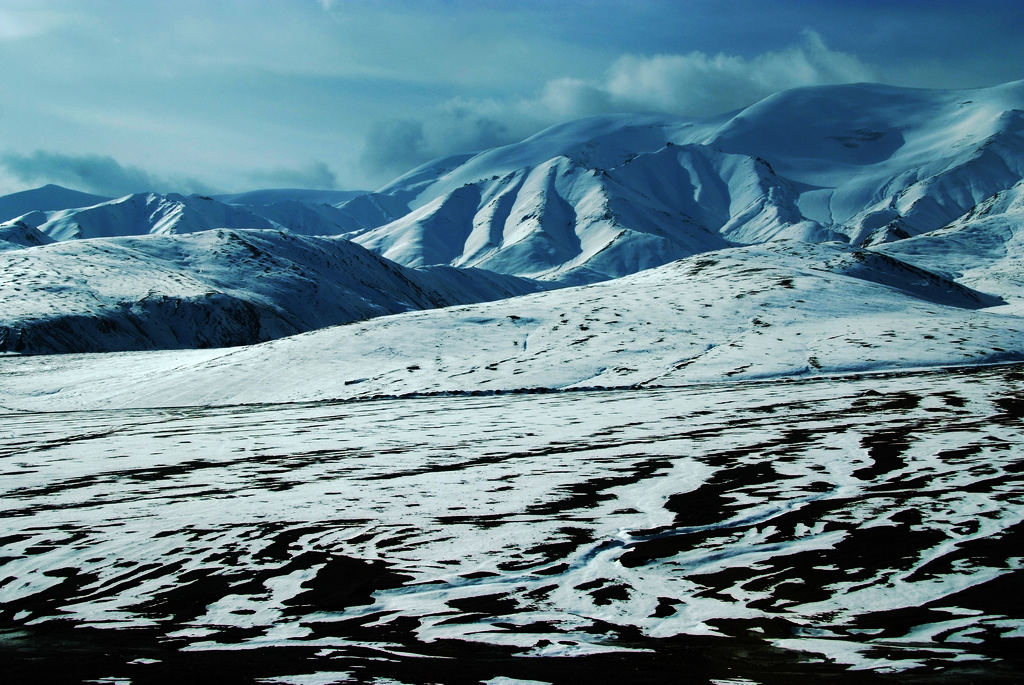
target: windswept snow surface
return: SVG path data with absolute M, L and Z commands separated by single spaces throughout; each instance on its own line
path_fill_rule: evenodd
M 613 281 L 540 293 L 501 301 L 383 317 L 236 349 L 55 358 L 0 357 L 0 404 L 29 410 L 297 401 L 406 393 L 510 390 L 526 388 L 620 387 L 1004 361 L 1024 359 L 1024 318 L 978 309 L 1002 302 L 881 254 L 835 245 L 778 242 L 694 257 Z
M 207 679 L 271 682 L 537 682 L 852 683 L 1018 682 L 1022 672 L 1024 485 L 1020 460 L 1024 379 L 1019 366 L 836 379 L 496 397 L 445 397 L 273 406 L 0 415 L 0 488 L 5 526 L 0 542 L 0 672 L 7 682 L 165 681 L 201 671 Z
M 220 229 L 186 235 L 156 235 L 71 241 L 0 253 L 0 290 L 7 295 L 0 317 L 0 351 L 30 353 L 98 352 L 133 349 L 219 347 L 254 343 L 340 323 L 412 310 L 497 299 L 536 291 L 543 286 L 524 279 L 479 271 L 441 267 L 419 270 L 398 266 L 346 240 L 297 236 L 284 231 Z

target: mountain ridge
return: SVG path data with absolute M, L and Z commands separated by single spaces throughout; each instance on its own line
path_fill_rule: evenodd
M 9 295 L 0 318 L 0 352 L 56 353 L 239 346 L 384 314 L 500 298 L 536 291 L 543 286 L 520 278 L 447 267 L 415 270 L 389 262 L 352 243 L 340 239 L 299 236 L 284 231 L 219 229 L 182 235 L 152 235 L 68 241 L 0 253 L 0 283 Z M 48 274 L 62 274 L 58 282 Z
M 988 89 L 936 91 L 867 84 L 802 88 L 775 94 L 749 107 L 699 122 L 658 115 L 604 115 L 556 125 L 517 143 L 474 154 L 455 155 L 426 163 L 373 192 L 278 190 L 236 194 L 231 205 L 206 196 L 138 194 L 82 208 L 31 212 L 32 221 L 3 224 L 5 253 L 71 250 L 36 243 L 119 233 L 200 236 L 179 243 L 201 245 L 204 231 L 263 229 L 349 238 L 386 259 L 440 275 L 441 265 L 544 280 L 551 288 L 609 281 L 698 256 L 717 262 L 724 255 L 746 255 L 751 273 L 779 260 L 779 249 L 756 250 L 757 245 L 804 243 L 807 255 L 846 244 L 845 256 L 818 273 L 824 291 L 852 274 L 881 274 L 870 294 L 877 317 L 888 317 L 883 291 L 899 302 L 909 297 L 922 306 L 944 302 L 958 288 L 974 288 L 977 306 L 1000 312 L 1009 326 L 1024 308 L 1024 282 L 1016 274 L 1024 260 L 1024 246 L 1017 238 L 1024 173 L 1024 80 Z M 68 292 L 52 275 L 48 286 L 33 289 L 26 322 L 58 300 L 51 292 Z M 244 291 L 252 270 L 220 267 L 224 279 L 216 288 Z M 61 267 L 71 274 L 105 263 L 89 247 Z M 127 308 L 152 306 L 145 290 L 126 295 Z M 475 281 L 499 279 L 483 273 L 449 278 L 473 290 Z M 579 308 L 580 291 L 573 290 L 548 301 Z M 772 286 L 784 300 L 790 278 L 779 275 Z M 236 311 L 236 304 L 226 299 L 205 308 Z M 774 269 L 805 269 L 805 260 L 794 259 Z M 310 330 L 320 320 L 311 315 L 295 330 Z M 670 277 L 664 289 L 686 289 L 685 282 Z M 1011 356 L 1018 345 L 1012 340 L 1000 346 Z M 801 301 L 788 306 L 814 316 Z M 94 336 L 95 349 L 113 349 Z

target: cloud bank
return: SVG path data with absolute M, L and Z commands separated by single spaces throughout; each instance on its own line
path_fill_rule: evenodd
M 116 197 L 139 192 L 174 190 L 182 192 L 210 192 L 210 188 L 199 180 L 188 178 L 164 179 L 135 166 L 123 165 L 110 156 L 98 155 L 73 155 L 41 150 L 28 154 L 10 152 L 0 156 L 0 165 L 13 178 L 22 183 L 29 184 L 52 183 L 91 193 Z
M 435 106 L 424 105 L 414 116 L 378 120 L 367 127 L 360 154 L 330 160 L 347 175 L 382 182 L 434 158 L 480 150 L 518 141 L 552 124 L 591 115 L 615 112 L 661 111 L 684 117 L 700 118 L 743 107 L 780 90 L 792 87 L 879 80 L 877 69 L 854 56 L 829 47 L 818 34 L 808 29 L 794 45 L 749 56 L 695 51 L 683 54 L 622 54 L 594 78 L 581 78 L 577 75 L 551 78 L 535 87 L 531 96 L 453 97 Z M 74 155 L 41 149 L 0 154 L 0 170 L 9 186 L 53 183 L 108 196 L 150 191 L 211 194 L 220 190 L 190 176 L 168 175 L 119 162 L 111 156 L 95 154 Z M 220 183 L 267 187 L 338 188 L 338 176 L 327 162 L 317 160 L 303 166 L 251 166 L 220 175 Z
M 142 192 L 172 192 L 210 194 L 219 190 L 195 178 L 157 175 L 136 166 L 122 164 L 110 156 L 90 154 L 74 155 L 42 150 L 27 154 L 10 152 L 0 155 L 0 169 L 17 183 L 31 185 L 52 183 L 91 193 L 113 197 Z M 336 175 L 325 162 L 318 160 L 301 167 L 278 167 L 250 172 L 244 175 L 248 182 L 263 187 L 280 187 L 318 189 L 336 189 L 338 185 Z
M 778 51 L 770 51 L 748 58 L 734 55 L 693 52 L 685 54 L 624 55 L 617 59 L 600 79 L 590 80 L 568 77 L 548 81 L 533 98 L 510 101 L 455 99 L 417 119 L 394 119 L 375 123 L 367 137 L 361 159 L 368 171 L 398 173 L 435 157 L 511 143 L 559 121 L 610 112 L 661 111 L 687 117 L 700 118 L 744 107 L 777 91 L 795 87 L 878 80 L 876 69 L 850 54 L 830 49 L 818 33 L 806 30 L 799 43 Z

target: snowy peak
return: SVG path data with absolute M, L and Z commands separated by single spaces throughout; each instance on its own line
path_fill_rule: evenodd
M 704 127 L 703 142 L 726 151 L 756 155 L 768 160 L 781 175 L 812 187 L 801 204 L 810 219 L 852 227 L 848 233 L 856 243 L 878 228 L 877 212 L 889 212 L 913 233 L 927 232 L 947 223 L 990 195 L 1012 185 L 1024 175 L 1021 109 L 1024 105 L 1024 91 L 1019 82 L 993 88 L 957 91 L 936 91 L 867 84 L 802 88 L 775 94 L 727 119 L 717 127 Z
M 413 265 L 446 263 L 478 266 L 502 272 L 570 282 L 602 280 L 618 277 L 676 259 L 741 243 L 750 243 L 785 237 L 821 241 L 841 236 L 801 217 L 797 204 L 800 186 L 778 176 L 765 161 L 744 155 L 730 154 L 702 145 L 675 145 L 668 143 L 651 152 L 626 155 L 618 165 L 606 169 L 590 168 L 571 156 L 559 155 L 532 166 L 461 186 L 430 201 L 399 220 L 357 236 L 356 241 L 398 262 Z
M 380 189 L 380 194 L 404 197 L 413 209 L 467 184 L 491 180 L 541 165 L 557 157 L 565 157 L 586 168 L 600 169 L 616 166 L 639 152 L 658 150 L 669 138 L 667 132 L 679 127 L 679 122 L 665 116 L 625 114 L 598 116 L 552 126 L 520 142 L 470 155 L 457 155 L 430 162 L 411 171 Z

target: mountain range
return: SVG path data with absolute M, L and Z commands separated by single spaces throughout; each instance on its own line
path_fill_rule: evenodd
M 1007 360 L 1023 358 L 1019 229 L 1024 213 L 1024 85 L 1023 80 L 985 89 L 940 91 L 865 84 L 804 88 L 782 92 L 739 111 L 700 121 L 656 114 L 599 116 L 554 126 L 516 144 L 427 162 L 374 192 L 268 190 L 212 197 L 146 193 L 107 200 L 51 186 L 0 198 L 5 310 L 0 351 L 39 353 L 247 345 L 310 330 L 315 333 L 234 352 L 196 352 L 214 393 L 183 358 L 175 367 L 205 401 L 269 396 L 267 388 L 228 390 L 218 360 L 293 367 L 302 387 L 284 392 L 289 398 L 464 389 L 614 385 Z M 128 356 L 117 362 L 127 375 L 165 357 Z M 334 364 L 340 375 L 305 378 L 299 364 Z M 153 390 L 153 402 L 184 401 Z M 460 308 L 417 313 L 400 312 L 451 305 Z

